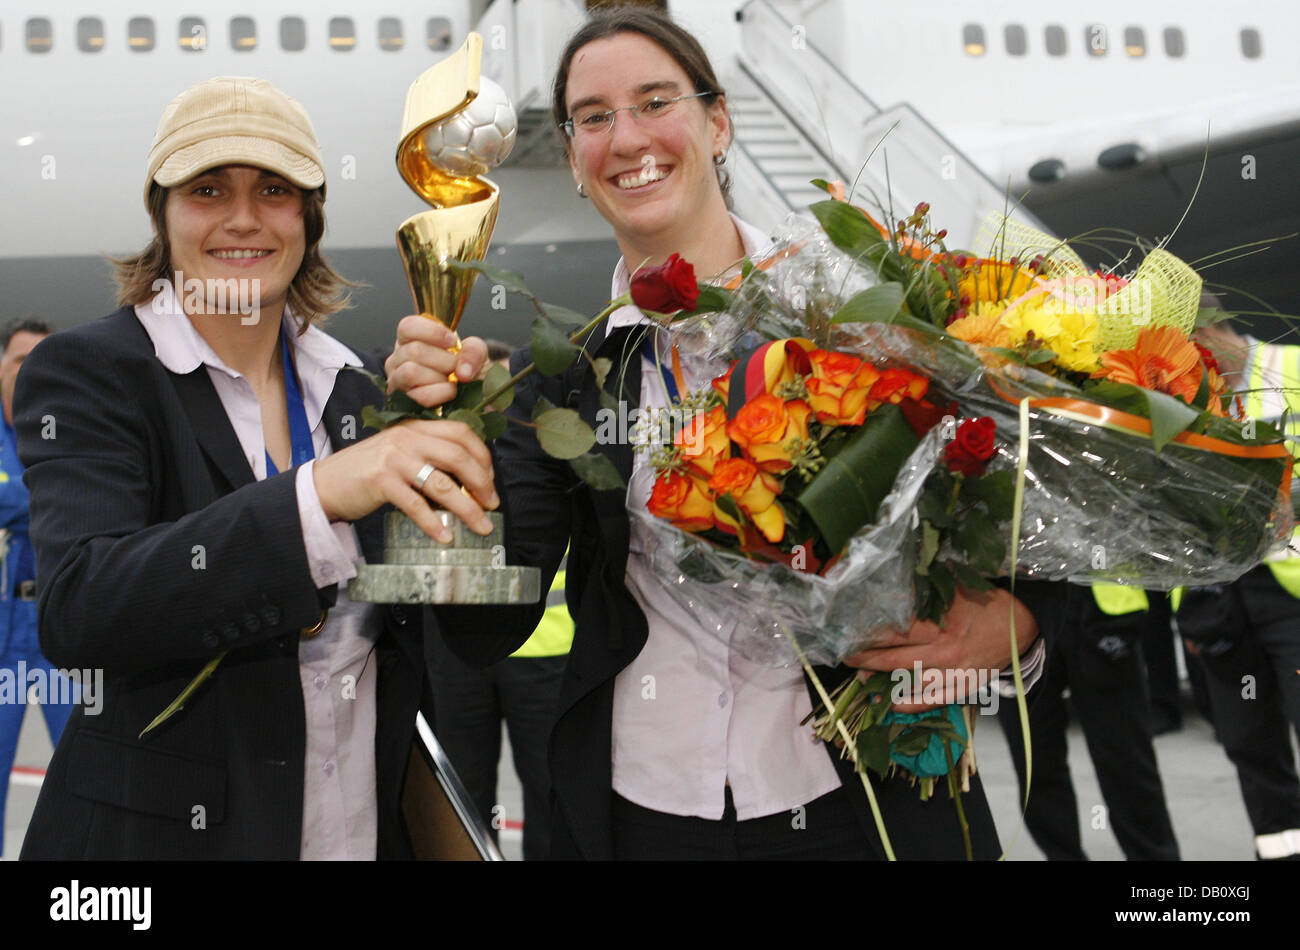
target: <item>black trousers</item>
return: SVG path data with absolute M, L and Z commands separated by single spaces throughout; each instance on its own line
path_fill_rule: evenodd
M 1138 644 L 1149 618 L 1144 612 L 1112 617 L 1098 610 L 1088 587 L 1070 588 L 1069 616 L 1059 635 L 1049 640 L 1043 677 L 1027 697 L 1035 769 L 1025 821 L 1033 839 L 1049 860 L 1084 860 L 1077 801 L 1068 766 L 1066 733 L 1069 716 L 1064 692 L 1067 688 L 1087 744 L 1105 802 L 1104 811 L 1096 811 L 1097 803 L 1087 803 L 1094 827 L 1111 827 L 1128 860 L 1179 860 L 1179 852 L 1166 803 L 1151 736 L 1146 674 Z M 999 719 L 1007 737 L 1023 795 L 1025 780 L 1024 749 L 1016 703 L 1006 700 L 1000 704 Z
M 886 860 L 875 826 L 864 828 L 861 806 L 866 794 L 858 779 L 795 810 L 738 822 L 729 787 L 726 791 L 724 815 L 720 820 L 678 816 L 646 809 L 615 794 L 613 808 L 614 847 L 616 860 Z M 897 776 L 883 781 L 871 777 L 895 855 L 900 860 L 962 860 L 965 855 L 956 809 L 945 788 L 939 787 L 930 801 L 920 802 L 918 788 Z M 977 774 L 962 799 L 970 831 L 973 858 L 993 861 L 1001 854 L 997 833 Z
M 512 758 L 523 789 L 524 859 L 537 860 L 549 857 L 551 836 L 550 799 L 551 783 L 546 754 L 567 656 L 508 658 L 481 670 L 469 666 L 451 652 L 439 634 L 432 650 L 430 669 L 435 705 L 436 735 L 495 839 L 502 819 L 511 820 L 497 804 L 497 771 L 501 753 L 501 730 L 503 718 L 508 729 Z
M 1300 729 L 1300 603 L 1278 584 L 1267 566 L 1259 566 L 1236 582 L 1248 622 L 1247 635 L 1230 649 L 1216 657 L 1201 653 L 1216 728 L 1225 751 L 1236 767 L 1246 810 L 1256 837 L 1300 828 L 1300 787 L 1291 745 L 1290 728 Z

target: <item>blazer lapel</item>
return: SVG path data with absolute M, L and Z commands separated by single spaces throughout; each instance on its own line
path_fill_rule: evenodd
M 234 490 L 254 481 L 254 476 L 234 430 L 204 366 L 200 366 L 192 372 L 184 375 L 170 374 L 178 396 L 190 421 L 195 436 L 212 469 L 223 477 L 226 483 L 223 493 Z

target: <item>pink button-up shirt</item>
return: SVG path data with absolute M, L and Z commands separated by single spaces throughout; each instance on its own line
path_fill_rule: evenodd
M 728 643 L 674 603 L 647 562 L 637 520 L 633 518 L 626 584 L 645 614 L 649 630 L 646 646 L 615 680 L 612 738 L 612 779 L 615 792 L 634 803 L 659 812 L 717 820 L 723 816 L 726 785 L 730 785 L 739 821 L 792 810 L 838 788 L 840 779 L 823 746 L 800 721 L 812 710 L 801 669 L 770 669 L 757 666 L 731 650 Z M 642 358 L 641 409 L 668 406 L 668 394 L 656 365 Z M 637 452 L 626 504 L 643 507 L 649 499 L 654 474 L 644 452 Z M 760 253 L 772 244 L 763 232 L 733 217 L 748 256 Z M 649 321 L 637 308 L 627 306 L 610 317 L 609 328 Z M 614 274 L 612 295 L 623 294 L 629 287 L 628 267 L 621 259 Z M 691 389 L 706 385 L 708 380 L 686 379 Z
M 345 587 L 362 560 L 354 529 L 348 523 L 329 523 L 314 488 L 313 461 L 298 467 L 295 484 L 304 543 L 313 582 L 320 588 L 339 583 L 338 599 L 321 634 L 299 643 L 300 676 L 306 723 L 303 817 L 300 853 L 301 860 L 374 860 L 377 852 L 375 664 L 366 662 L 381 627 L 376 605 L 350 602 Z M 268 475 L 260 406 L 247 380 L 224 364 L 183 313 L 170 284 L 151 300 L 134 308 L 162 364 L 175 374 L 189 374 L 201 365 L 205 367 L 257 481 Z M 338 372 L 346 365 L 361 365 L 356 355 L 315 326 L 299 337 L 296 322 L 286 308 L 282 325 L 289 338 L 317 460 L 333 452 L 322 418 Z

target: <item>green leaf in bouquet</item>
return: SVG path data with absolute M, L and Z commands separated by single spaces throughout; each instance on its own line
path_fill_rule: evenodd
M 470 427 L 480 439 L 485 439 L 485 430 L 482 415 L 470 409 L 463 408 L 453 410 L 445 417 L 450 421 L 460 422 Z
M 526 285 L 524 277 L 517 272 L 497 267 L 483 261 L 471 261 L 456 259 L 449 259 L 446 265 L 452 270 L 472 270 L 481 273 L 491 282 L 502 286 L 507 292 L 521 294 L 531 298 L 533 295 Z
M 928 574 L 929 567 L 938 552 L 940 541 L 940 532 L 930 521 L 922 518 L 921 523 L 921 541 L 916 569 L 916 573 L 922 575 Z
M 932 481 L 918 499 L 918 514 L 921 519 L 940 529 L 950 527 L 954 519 L 947 507 L 947 501 L 951 496 L 951 476 L 946 472 L 936 472 L 931 477 Z M 941 479 L 941 475 L 948 477 Z
M 995 585 L 984 575 L 974 569 L 966 563 L 959 561 L 947 561 L 947 565 L 952 571 L 958 584 L 971 591 L 983 591 L 993 589 Z
M 857 737 L 857 749 L 860 764 L 874 772 L 883 780 L 890 765 L 890 740 L 888 730 L 878 727 L 866 729 Z
M 814 521 L 830 552 L 837 554 L 843 550 L 850 537 L 862 527 L 874 521 L 881 501 L 888 495 L 901 468 L 920 442 L 896 405 L 881 406 L 850 436 L 842 442 L 833 456 L 828 456 L 823 468 L 798 496 L 798 502 Z
M 856 294 L 839 309 L 831 318 L 833 324 L 867 322 L 891 323 L 898 316 L 904 300 L 904 292 L 901 283 L 889 282 L 869 288 Z
M 384 411 L 401 413 L 410 416 L 417 416 L 424 412 L 426 408 L 411 397 L 405 391 L 398 390 L 386 396 Z
M 362 407 L 361 415 L 363 426 L 379 431 L 413 417 L 410 413 L 404 411 L 390 410 L 377 410 L 371 406 L 367 405 Z
M 966 556 L 968 564 L 975 570 L 986 575 L 996 575 L 1000 570 L 1006 554 L 1006 542 L 991 518 L 981 509 L 975 508 L 968 511 L 957 523 L 952 535 L 954 543 Z
M 1209 373 L 1203 369 L 1197 391 L 1192 401 L 1192 405 L 1200 409 L 1205 410 L 1208 408 L 1211 392 L 1209 380 Z
M 507 384 L 511 378 L 511 373 L 505 365 L 498 364 L 489 368 L 482 382 L 482 389 L 489 394 L 496 391 Z M 499 411 L 504 411 L 513 403 L 514 395 L 514 386 L 503 391 L 487 405 Z
M 1014 515 L 1015 483 L 1015 474 L 1008 470 L 993 471 L 974 478 L 965 478 L 961 489 L 963 497 L 968 497 L 984 503 L 993 521 L 1000 523 L 1010 521 Z
M 578 328 L 588 323 L 591 318 L 587 315 L 562 306 L 545 303 L 540 303 L 539 305 L 547 317 L 556 324 L 563 327 Z
M 861 211 L 848 203 L 834 200 L 827 200 L 811 204 L 810 209 L 831 241 L 839 248 L 856 257 L 861 257 L 873 249 L 887 244 L 885 239 Z
M 554 376 L 569 368 L 578 356 L 579 348 L 568 340 L 567 335 L 547 317 L 541 315 L 533 321 L 530 336 L 531 354 L 538 371 L 545 375 Z
M 1028 365 L 1035 366 L 1051 362 L 1057 358 L 1057 354 L 1053 351 L 1044 347 L 1039 347 L 1029 351 L 1025 357 L 1025 361 Z
M 913 728 L 906 729 L 901 736 L 894 744 L 894 753 L 903 756 L 920 756 L 929 746 L 932 738 L 930 730 L 925 729 L 922 721 L 911 724 Z
M 603 395 L 605 383 L 613 367 L 613 361 L 608 358 L 603 357 L 592 360 L 592 368 L 596 387 Z
M 621 489 L 625 487 L 625 483 L 614 465 L 606 456 L 590 452 L 586 453 L 570 460 L 570 465 L 581 480 L 595 491 L 603 491 Z
M 502 435 L 506 430 L 508 423 L 506 416 L 499 412 L 488 412 L 480 414 L 484 431 L 482 437 L 485 442 L 490 442 Z
M 1200 411 L 1174 396 L 1130 384 L 1103 381 L 1088 387 L 1086 391 L 1089 396 L 1115 408 L 1149 419 L 1152 427 L 1152 440 L 1154 449 L 1158 453 L 1179 433 L 1184 431 L 1197 422 L 1201 415 Z
M 616 415 L 619 410 L 619 401 L 610 393 L 602 389 L 599 395 L 599 401 L 602 408 Z
M 914 612 L 917 619 L 936 623 L 940 622 L 947 605 L 927 570 L 927 575 L 918 577 L 915 586 L 915 601 Z
M 934 618 L 935 622 L 939 622 L 954 598 L 956 591 L 956 583 L 952 573 L 942 562 L 931 564 L 928 576 L 936 595 L 939 599 L 939 616 Z
M 831 188 L 830 184 L 827 180 L 820 178 L 815 178 L 810 180 L 810 184 L 819 189 L 829 193 Z
M 442 407 L 446 413 L 456 409 L 477 407 L 482 397 L 484 384 L 482 380 L 471 380 L 473 381 L 458 384 L 456 396 Z
M 570 409 L 550 408 L 534 414 L 533 420 L 536 425 L 538 440 L 543 450 L 553 458 L 571 460 L 588 452 L 596 441 L 595 433 L 581 418 L 577 412 Z
M 710 285 L 700 285 L 698 297 L 694 308 L 677 312 L 672 317 L 673 322 L 679 320 L 702 313 L 717 313 L 729 310 L 734 302 L 734 295 L 723 288 Z

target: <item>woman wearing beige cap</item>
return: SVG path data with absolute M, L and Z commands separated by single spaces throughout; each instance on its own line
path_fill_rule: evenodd
M 394 504 L 437 537 L 430 498 L 486 532 L 483 509 L 496 506 L 489 452 L 467 428 L 451 422 L 413 422 L 361 439 L 360 408 L 383 397 L 347 366 L 377 367 L 312 324 L 342 306 L 343 281 L 321 258 L 325 175 L 312 126 L 300 105 L 263 80 L 224 77 L 197 84 L 167 105 L 150 151 L 145 197 L 156 235 L 143 253 L 116 262 L 122 309 L 94 323 L 53 336 L 29 356 L 17 386 L 15 424 L 31 493 L 31 535 L 37 552 L 42 647 L 56 666 L 103 671 L 102 696 L 74 714 L 54 754 L 23 848 L 24 858 L 400 858 L 412 854 L 398 799 L 425 681 L 422 645 L 431 612 L 350 602 L 345 587 L 362 555 L 379 560 L 381 507 Z M 438 402 L 454 393 L 446 375 L 475 376 L 487 354 L 480 341 L 466 341 L 457 357 L 449 330 L 437 346 L 403 354 L 401 380 Z M 140 734 L 209 660 L 226 658 L 179 712 L 141 738 Z

